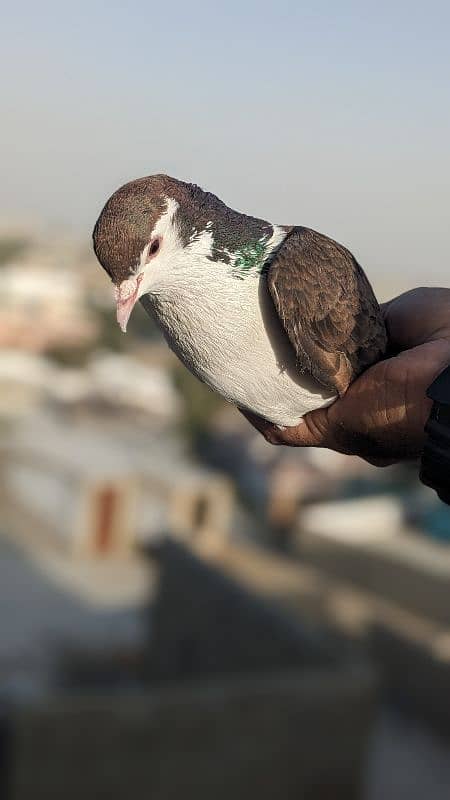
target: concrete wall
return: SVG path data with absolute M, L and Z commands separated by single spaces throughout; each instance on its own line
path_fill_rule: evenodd
M 13 764 L 9 796 L 14 800 L 107 800 L 144 797 L 154 800 L 273 800 L 278 797 L 284 800 L 356 800 L 360 795 L 360 776 L 370 712 L 367 693 L 359 681 L 356 688 L 349 681 L 332 680 L 324 685 L 320 679 L 299 680 L 295 676 L 279 675 L 271 679 L 236 681 L 205 686 L 165 689 L 151 694 L 118 698 L 92 698 L 53 699 L 40 706 L 24 710 L 15 717 L 13 729 Z
M 328 572 L 332 576 L 344 580 L 391 601 L 416 614 L 427 616 L 445 625 L 450 624 L 450 548 L 415 534 L 402 534 L 378 541 L 347 542 L 330 537 L 310 533 L 299 535 L 297 540 L 299 553 L 306 562 Z
M 162 547 L 160 559 L 161 569 L 160 587 L 151 614 L 152 637 L 150 642 L 148 666 L 151 679 L 161 681 L 218 675 L 267 672 L 275 670 L 315 668 L 333 669 L 335 656 L 327 646 L 326 640 L 308 631 L 295 620 L 234 581 L 175 541 L 167 540 Z
M 413 534 L 402 534 L 379 541 L 347 542 L 308 532 L 299 536 L 299 552 L 309 567 L 319 570 L 323 578 L 328 575 L 328 591 L 317 604 L 323 619 L 345 634 L 358 637 L 367 645 L 383 679 L 388 694 L 406 710 L 420 717 L 448 737 L 450 730 L 450 548 Z
M 226 575 L 233 576 L 241 583 L 271 604 L 294 612 L 297 619 L 308 620 L 316 627 L 333 628 L 339 640 L 345 639 L 369 649 L 383 679 L 389 696 L 448 736 L 450 732 L 450 626 L 443 625 L 437 617 L 446 613 L 442 582 L 426 605 L 423 594 L 428 585 L 425 579 L 422 586 L 421 575 L 427 568 L 427 559 L 415 559 L 415 591 L 409 599 L 408 606 L 433 608 L 435 603 L 440 602 L 440 613 L 432 617 L 412 612 L 400 604 L 386 598 L 390 595 L 403 598 L 412 588 L 405 579 L 396 585 L 396 570 L 402 570 L 401 554 L 408 545 L 400 536 L 396 544 L 397 559 L 393 563 L 389 581 L 384 580 L 380 560 L 372 568 L 365 542 L 358 542 L 352 551 L 363 552 L 365 566 L 361 570 L 358 558 L 344 560 L 349 545 L 335 543 L 333 549 L 325 544 L 323 550 L 315 549 L 316 565 L 324 564 L 325 570 L 261 550 L 255 546 L 227 541 L 219 550 L 209 549 L 199 544 L 196 549 L 218 569 Z M 430 544 L 431 567 L 441 567 L 441 582 L 445 576 L 445 547 Z M 422 546 L 422 542 L 414 538 L 409 557 L 417 555 L 414 545 Z M 335 562 L 331 560 L 338 547 L 340 552 Z M 429 570 L 428 581 L 432 581 L 433 569 Z M 409 564 L 409 576 L 412 581 L 412 564 Z M 377 588 L 364 590 L 357 585 Z M 350 576 L 348 581 L 342 579 L 346 575 Z M 329 576 L 334 573 L 335 580 Z
M 443 636 L 435 635 L 431 641 L 429 636 L 408 636 L 406 631 L 393 630 L 379 622 L 373 625 L 369 632 L 370 645 L 375 659 L 379 662 L 385 685 L 391 699 L 397 704 L 419 718 L 424 720 L 448 739 L 450 735 L 450 632 L 447 631 L 444 652 L 440 652 L 439 643 Z
M 361 797 L 361 780 L 375 697 L 373 672 L 364 664 L 349 662 L 340 652 L 275 611 L 175 543 L 167 541 L 161 554 L 162 568 L 160 594 L 151 619 L 153 635 L 147 661 L 147 684 L 126 694 L 79 696 L 57 694 L 14 710 L 10 717 L 10 799 L 15 800 L 92 800 L 144 797 L 154 800 L 300 800 L 356 800 Z

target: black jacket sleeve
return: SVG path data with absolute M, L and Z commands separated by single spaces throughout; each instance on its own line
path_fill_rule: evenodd
M 420 479 L 426 485 L 434 489 L 442 501 L 450 505 L 450 365 L 436 378 L 427 391 L 427 395 L 433 400 L 433 404 L 429 419 L 425 427 L 425 431 L 427 435 L 421 461 Z

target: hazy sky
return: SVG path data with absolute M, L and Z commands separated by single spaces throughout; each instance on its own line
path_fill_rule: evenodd
M 88 235 L 107 196 L 125 180 L 162 171 L 195 182 L 215 192 L 230 205 L 277 222 L 307 224 L 341 240 L 359 257 L 374 282 L 400 270 L 403 283 L 449 283 L 450 141 L 450 6 L 449 2 L 256 2 L 189 3 L 173 2 L 19 2 L 2 9 L 1 44 L 2 91 L 0 213 L 9 217 L 24 213 L 63 223 Z

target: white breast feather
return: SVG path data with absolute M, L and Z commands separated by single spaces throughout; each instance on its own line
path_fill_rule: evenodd
M 307 411 L 332 403 L 334 397 L 311 377 L 300 372 L 293 349 L 281 325 L 267 287 L 265 276 L 260 274 L 260 269 L 250 269 L 240 281 L 234 276 L 232 256 L 229 263 L 211 260 L 213 245 L 213 226 L 209 225 L 200 234 L 195 233 L 184 248 L 173 220 L 176 209 L 175 201 L 171 201 L 166 213 L 159 221 L 151 236 L 163 235 L 163 245 L 155 263 L 157 267 L 151 292 L 142 298 L 144 308 L 155 316 L 170 346 L 187 367 L 198 377 L 234 404 L 258 414 L 281 426 L 296 425 Z M 273 225 L 272 237 L 265 242 L 265 259 L 279 246 L 286 234 L 282 228 Z

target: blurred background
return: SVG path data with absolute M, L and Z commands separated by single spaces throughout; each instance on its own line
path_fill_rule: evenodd
M 304 798 L 308 800 L 440 800 L 450 795 L 450 510 L 418 483 L 416 463 L 379 470 L 356 459 L 321 450 L 272 448 L 230 407 L 191 377 L 177 362 L 141 308 L 134 311 L 126 338 L 116 325 L 111 286 L 92 254 L 89 234 L 106 199 L 121 183 L 158 171 L 201 184 L 235 208 L 275 222 L 309 225 L 346 244 L 362 263 L 381 301 L 414 286 L 448 284 L 448 212 L 450 195 L 449 8 L 445 2 L 415 3 L 200 3 L 73 3 L 13 3 L 3 9 L 0 56 L 3 71 L 0 213 L 0 793 L 7 798 L 120 798 L 143 793 L 152 798 Z

